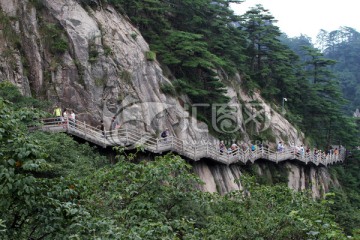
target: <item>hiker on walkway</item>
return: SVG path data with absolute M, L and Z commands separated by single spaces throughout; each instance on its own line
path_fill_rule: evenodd
M 163 137 L 164 142 L 167 142 L 167 138 L 169 135 L 169 130 L 167 127 L 161 134 L 162 139 Z
M 318 153 L 318 149 L 316 148 L 315 147 L 313 151 L 314 159 L 317 163 Z
M 252 144 L 251 147 L 251 151 L 256 151 L 257 150 L 257 146 L 254 144 Z
M 284 147 L 281 141 L 280 141 L 277 146 L 277 150 L 278 152 L 282 152 L 284 149 Z
M 69 114 L 69 112 L 65 107 L 62 114 L 63 118 L 62 117 L 63 128 L 66 128 L 67 127 L 67 123 Z
M 62 114 L 64 119 L 67 119 L 68 115 L 69 115 L 68 112 L 67 108 L 64 108 L 64 109 Z
M 68 119 L 69 117 L 69 123 L 71 127 L 75 127 L 75 114 L 73 110 L 70 110 L 70 113 Z
M 117 119 L 116 120 L 116 116 L 113 116 L 111 121 L 110 130 L 110 135 L 116 135 L 118 127 L 119 129 L 120 127 L 120 126 Z
M 248 145 L 246 143 L 242 143 L 244 144 L 241 144 L 242 151 L 245 152 L 249 149 Z
M 100 120 L 100 125 L 97 126 L 97 128 L 101 130 L 102 134 L 102 136 L 100 137 L 107 138 L 105 131 L 105 129 L 104 125 L 103 120 Z
M 61 108 L 57 105 L 56 105 L 53 113 L 56 118 L 56 120 L 58 123 L 59 125 L 62 121 L 62 112 Z
M 301 157 L 303 157 L 305 152 L 304 146 L 302 144 L 299 149 L 299 150 Z
M 219 146 L 220 154 L 223 154 L 226 149 L 226 147 L 223 141 L 220 141 Z
M 238 145 L 234 142 L 231 146 L 231 150 L 234 156 L 235 154 L 236 156 L 236 152 L 238 151 Z

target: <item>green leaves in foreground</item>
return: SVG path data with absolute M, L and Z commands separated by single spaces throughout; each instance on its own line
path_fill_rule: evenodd
M 95 215 L 104 214 L 112 218 L 118 224 L 120 232 L 118 236 L 126 236 L 127 239 L 139 238 L 140 239 L 175 239 L 181 236 L 199 236 L 200 231 L 195 228 L 195 219 L 200 219 L 205 220 L 204 215 L 210 210 L 206 207 L 208 194 L 196 191 L 194 187 L 201 182 L 195 176 L 189 173 L 190 166 L 188 165 L 179 157 L 167 155 L 168 156 L 158 158 L 154 161 L 145 161 L 138 164 L 121 161 L 114 166 L 102 169 L 86 181 L 86 185 L 91 186 L 85 194 L 88 200 L 86 201 L 93 210 Z
M 200 181 L 189 172 L 190 168 L 180 157 L 171 155 L 155 158 L 155 161 L 144 161 L 138 164 L 122 161 L 113 166 L 102 169 L 82 183 L 88 186 L 87 191 L 83 192 L 83 204 L 94 210 L 91 215 L 107 217 L 112 220 L 116 226 L 113 238 L 124 239 L 335 239 L 345 239 L 342 231 L 333 220 L 333 216 L 329 214 L 328 207 L 331 201 L 325 200 L 318 202 L 312 199 L 305 193 L 295 193 L 286 186 L 279 185 L 273 186 L 263 186 L 255 184 L 253 180 L 243 176 L 241 180 L 246 189 L 242 191 L 236 191 L 223 196 L 201 192 L 196 188 Z

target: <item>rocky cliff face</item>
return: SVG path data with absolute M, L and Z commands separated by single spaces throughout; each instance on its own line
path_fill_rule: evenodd
M 207 126 L 191 117 L 189 113 L 193 109 L 189 106 L 186 96 L 171 97 L 159 91 L 162 83 L 172 84 L 167 76 L 157 61 L 146 56 L 150 49 L 138 30 L 122 15 L 109 5 L 103 6 L 95 1 L 92 7 L 84 7 L 74 0 L 47 0 L 39 1 L 17 0 L 0 0 L 1 13 L 0 32 L 0 81 L 8 80 L 17 85 L 23 94 L 50 100 L 54 105 L 59 104 L 63 107 L 72 108 L 77 114 L 77 118 L 95 126 L 102 119 L 108 129 L 112 117 L 116 116 L 124 127 L 134 128 L 159 136 L 159 132 L 168 127 L 173 135 L 189 142 L 208 141 L 218 144 L 218 140 L 207 133 Z M 298 131 L 276 111 L 263 101 L 259 94 L 255 93 L 250 96 L 240 89 L 241 78 L 239 74 L 228 85 L 228 94 L 231 98 L 231 104 L 239 110 L 231 117 L 238 122 L 238 130 L 243 137 L 243 142 L 249 143 L 252 135 L 266 133 L 264 137 L 271 136 L 273 142 L 281 140 L 288 143 L 302 144 L 304 138 L 302 133 Z M 196 171 L 206 182 L 204 190 L 224 193 L 234 189 L 240 189 L 241 185 L 232 181 L 242 176 L 239 166 L 223 166 L 219 165 L 209 166 L 203 162 L 194 165 Z M 327 172 L 316 168 L 307 178 L 298 178 L 305 170 L 299 166 L 292 166 L 290 162 L 289 187 L 300 189 L 306 186 L 305 182 L 321 182 L 318 171 Z M 220 129 L 222 123 L 217 123 Z
M 282 183 L 287 183 L 288 187 L 297 191 L 310 190 L 312 194 L 313 198 L 320 198 L 327 192 L 328 192 L 331 186 L 339 186 L 337 180 L 332 178 L 329 173 L 327 168 L 323 167 L 317 167 L 313 165 L 304 165 L 295 161 L 289 161 L 277 164 L 271 162 L 261 161 L 257 161 L 251 165 L 242 165 L 238 164 L 228 166 L 216 164 L 210 162 L 200 161 L 192 164 L 194 172 L 203 180 L 204 184 L 200 187 L 203 191 L 216 192 L 223 194 L 236 190 L 242 190 L 241 179 L 242 174 L 247 173 L 254 174 L 263 184 Z

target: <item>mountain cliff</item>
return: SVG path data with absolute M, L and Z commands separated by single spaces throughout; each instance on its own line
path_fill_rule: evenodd
M 64 108 L 72 108 L 77 114 L 77 118 L 95 126 L 102 120 L 108 130 L 112 116 L 117 117 L 123 127 L 132 128 L 148 132 L 156 136 L 164 129 L 169 127 L 171 134 L 191 143 L 202 141 L 210 141 L 215 145 L 219 144 L 219 139 L 210 134 L 206 124 L 194 118 L 196 111 L 202 105 L 192 105 L 187 95 L 174 96 L 161 90 L 162 86 L 172 84 L 172 75 L 169 69 L 157 61 L 141 33 L 126 16 L 121 14 L 110 5 L 105 5 L 93 0 L 93 7 L 85 6 L 74 0 L 53 1 L 51 0 L 37 1 L 0 0 L 1 11 L 0 40 L 0 81 L 7 80 L 17 85 L 23 94 L 50 101 Z M 250 145 L 256 136 L 262 136 L 258 141 L 264 141 L 272 147 L 280 140 L 288 145 L 297 144 L 304 144 L 304 134 L 291 125 L 280 113 L 280 107 L 270 105 L 257 92 L 249 93 L 241 88 L 242 78 L 240 73 L 229 79 L 222 75 L 219 70 L 218 79 L 227 85 L 227 95 L 230 99 L 230 106 L 238 110 L 220 119 L 215 113 L 212 123 L 219 129 L 223 129 L 229 120 L 236 122 L 237 129 L 226 130 L 241 134 L 242 139 L 236 139 L 237 143 Z M 321 196 L 333 182 L 326 168 L 300 165 L 289 161 L 276 167 L 283 171 L 289 187 L 298 190 L 311 189 L 315 198 Z M 194 170 L 206 184 L 202 187 L 204 191 L 224 193 L 241 188 L 241 184 L 233 181 L 239 178 L 246 169 L 238 164 L 227 166 L 204 161 L 193 163 Z M 275 176 L 267 162 L 258 162 L 253 167 L 255 172 L 262 176 L 266 176 L 271 180 Z

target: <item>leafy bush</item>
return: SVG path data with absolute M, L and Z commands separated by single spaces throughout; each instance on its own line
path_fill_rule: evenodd
M 132 77 L 130 72 L 126 70 L 122 70 L 124 71 L 121 71 L 120 76 L 121 79 L 125 81 L 125 83 L 130 84 L 131 82 L 131 77 Z
M 104 50 L 104 55 L 107 56 L 111 55 L 113 53 L 111 47 L 110 47 L 106 45 L 103 46 Z
M 160 90 L 165 94 L 171 95 L 172 96 L 176 96 L 176 91 L 174 86 L 170 83 L 162 83 L 164 84 L 160 84 Z
M 51 23 L 44 23 L 42 24 L 41 25 L 41 29 L 45 39 L 44 43 L 52 54 L 56 55 L 57 54 L 62 54 L 66 52 L 68 50 L 69 46 L 67 40 L 64 35 L 63 29 L 59 25 Z
M 136 39 L 138 35 L 138 34 L 134 32 L 135 33 L 131 33 L 131 36 L 135 41 Z
M 88 45 L 89 57 L 88 61 L 91 63 L 93 63 L 97 61 L 98 60 L 99 52 L 97 48 L 97 46 L 95 42 L 95 38 L 93 38 L 89 40 Z
M 155 61 L 156 59 L 156 53 L 152 51 L 148 51 L 144 54 L 146 55 L 146 59 L 149 61 Z
M 24 107 L 31 108 L 46 110 L 50 104 L 49 102 L 45 101 L 38 100 L 30 97 L 23 96 L 15 85 L 8 81 L 2 81 L 4 82 L 0 82 L 0 97 L 13 103 L 15 107 L 16 108 L 20 108 Z

